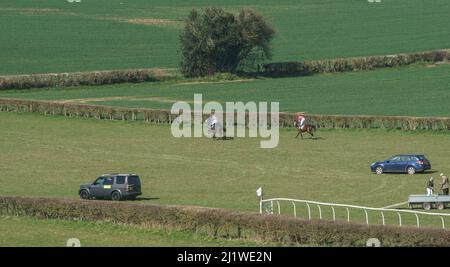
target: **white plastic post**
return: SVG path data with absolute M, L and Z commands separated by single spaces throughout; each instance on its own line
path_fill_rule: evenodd
M 417 227 L 418 229 L 420 227 L 419 218 L 417 214 L 418 213 L 414 213 L 415 217 L 416 217 Z
M 382 221 L 382 225 L 385 225 L 385 219 L 383 211 L 381 211 Z
M 331 206 L 333 215 L 333 221 L 336 221 L 335 210 L 333 206 Z
M 275 201 L 277 202 L 278 210 L 278 214 L 281 214 L 280 204 L 279 201 Z
M 347 221 L 350 222 L 350 215 L 349 208 L 346 208 L 347 214 Z
M 317 206 L 319 210 L 319 219 L 322 219 L 322 213 L 320 205 L 318 204 Z
M 445 229 L 445 225 L 444 218 L 441 216 L 440 216 L 442 224 L 442 228 Z
M 308 215 L 310 221 L 311 219 L 311 211 L 310 206 L 307 202 L 306 204 L 308 209 Z
M 297 217 L 296 206 L 294 201 L 292 201 L 292 202 L 294 209 L 294 217 Z
M 402 225 L 402 221 L 401 216 L 399 212 L 397 212 L 399 219 L 399 224 L 400 228 Z
M 366 218 L 366 224 L 369 225 L 368 215 L 367 210 L 364 209 L 365 214 Z

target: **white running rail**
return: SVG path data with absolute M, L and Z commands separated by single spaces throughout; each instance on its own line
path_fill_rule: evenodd
M 301 203 L 306 205 L 308 212 L 308 219 L 311 220 L 311 205 L 316 205 L 319 212 L 319 219 L 322 219 L 322 210 L 321 206 L 326 206 L 331 207 L 333 216 L 333 221 L 336 221 L 335 207 L 339 207 L 346 208 L 347 214 L 347 221 L 350 222 L 350 208 L 355 209 L 363 210 L 365 214 L 366 225 L 369 225 L 369 218 L 368 211 L 379 211 L 382 219 L 382 225 L 385 225 L 385 216 L 384 212 L 393 212 L 397 214 L 398 218 L 399 226 L 402 226 L 402 218 L 401 214 L 414 214 L 416 219 L 416 226 L 420 228 L 420 217 L 417 215 L 422 215 L 435 216 L 440 217 L 443 229 L 445 229 L 445 224 L 444 217 L 450 217 L 450 213 L 435 213 L 418 211 L 408 210 L 404 210 L 385 208 L 376 208 L 360 206 L 352 205 L 319 202 L 315 201 L 304 200 L 285 198 L 278 198 L 264 199 L 260 198 L 260 213 L 263 214 L 263 209 L 264 203 L 270 203 L 273 212 L 273 203 L 275 202 L 277 206 L 277 210 L 278 214 L 281 214 L 281 209 L 280 202 L 291 202 L 294 210 L 294 216 L 297 217 L 297 208 L 296 203 Z

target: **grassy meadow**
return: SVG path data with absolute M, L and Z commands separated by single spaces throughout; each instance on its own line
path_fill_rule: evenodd
M 82 247 L 124 247 L 131 246 L 135 247 L 144 246 L 150 246 L 199 247 L 206 246 L 211 247 L 218 246 L 222 247 L 233 246 L 256 246 L 264 244 L 248 242 L 228 240 L 214 239 L 181 231 L 167 231 L 155 229 L 144 229 L 136 226 L 124 225 L 120 225 L 103 222 L 70 221 L 66 220 L 46 219 L 40 219 L 29 217 L 20 217 L 0 216 L 0 247 L 8 246 L 21 247 L 40 247 L 44 246 L 49 247 L 65 247 L 68 239 L 73 238 L 79 239 Z
M 365 0 L 269 0 L 265 1 L 251 0 L 225 0 L 212 2 L 205 0 L 151 0 L 97 0 L 78 3 L 56 0 L 17 0 L 0 2 L 0 27 L 2 34 L 0 41 L 0 74 L 18 74 L 83 71 L 154 67 L 167 68 L 177 68 L 180 58 L 178 36 L 184 20 L 191 9 L 218 6 L 233 12 L 249 7 L 258 11 L 278 30 L 273 42 L 274 54 L 273 61 L 285 61 L 389 54 L 446 48 L 450 48 L 450 30 L 447 26 L 450 22 L 450 18 L 447 14 L 450 4 L 447 0 L 428 1 L 424 0 L 385 0 L 380 3 L 370 3 Z
M 152 125 L 136 122 L 101 121 L 90 119 L 39 116 L 34 114 L 0 113 L 3 140 L 0 144 L 0 167 L 2 171 L 0 195 L 32 196 L 78 198 L 77 191 L 81 183 L 91 182 L 101 173 L 128 172 L 140 174 L 143 182 L 143 203 L 192 205 L 224 208 L 256 212 L 259 205 L 254 191 L 261 185 L 264 189 L 266 198 L 281 197 L 360 205 L 372 207 L 381 207 L 406 201 L 408 194 L 424 193 L 426 181 L 432 175 L 437 177 L 440 172 L 450 173 L 450 146 L 448 133 L 387 131 L 383 130 L 320 130 L 317 134 L 320 139 L 296 139 L 294 130 L 281 129 L 279 146 L 274 149 L 260 149 L 258 138 L 238 138 L 226 141 L 216 141 L 206 138 L 173 138 L 168 125 Z M 385 159 L 396 153 L 423 153 L 431 160 L 434 172 L 414 175 L 396 174 L 375 175 L 370 173 L 369 167 L 371 162 Z M 305 211 L 298 210 L 299 214 L 306 216 Z M 292 215 L 292 210 L 282 209 Z M 331 211 L 323 211 L 328 217 Z
M 280 102 L 280 110 L 287 112 L 305 111 L 312 114 L 385 115 L 428 116 L 450 116 L 449 110 L 450 94 L 449 90 L 450 78 L 448 74 L 450 70 L 450 64 L 432 65 L 421 65 L 362 72 L 325 74 L 307 77 L 243 80 L 205 83 L 184 81 L 172 82 L 110 85 L 106 86 L 21 90 L 0 91 L 0 97 L 61 101 L 72 103 L 78 103 L 143 108 L 170 109 L 174 102 L 181 100 L 192 104 L 194 95 L 202 93 L 204 102 L 209 101 L 216 101 L 223 103 L 227 101 L 241 102 L 257 101 Z

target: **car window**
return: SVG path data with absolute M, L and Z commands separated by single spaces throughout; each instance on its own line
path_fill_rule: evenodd
M 139 185 L 140 185 L 140 180 L 139 176 L 129 176 L 128 179 L 128 184 Z
M 112 185 L 113 183 L 113 178 L 111 177 L 107 177 L 106 179 L 105 177 L 104 184 L 105 185 Z
M 395 162 L 396 162 L 400 161 L 400 157 L 398 156 L 394 156 L 396 157 L 392 157 L 390 160 L 390 161 Z
M 125 178 L 127 177 L 123 176 L 117 176 L 116 179 L 116 184 L 125 184 Z
M 406 161 L 410 161 L 410 157 L 406 156 L 402 156 L 401 158 L 400 156 L 400 161 L 405 162 Z
M 104 177 L 101 177 L 97 178 L 97 179 L 94 183 L 94 185 L 103 185 L 105 177 L 104 179 Z

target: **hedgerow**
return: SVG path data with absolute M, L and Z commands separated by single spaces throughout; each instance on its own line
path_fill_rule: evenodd
M 125 70 L 103 71 L 87 72 L 67 73 L 45 74 L 18 75 L 8 76 L 0 76 L 0 90 L 17 89 L 41 88 L 46 87 L 60 87 L 98 85 L 121 83 L 132 83 L 158 81 L 168 80 L 175 76 L 161 69 L 136 69 L 134 70 Z
M 32 112 L 47 115 L 56 115 L 72 117 L 82 117 L 109 120 L 139 121 L 155 123 L 172 123 L 178 114 L 171 114 L 170 110 L 162 110 L 138 108 L 130 108 L 95 105 L 63 103 L 48 101 L 13 99 L 4 99 L 0 98 L 0 111 L 13 112 Z M 412 130 L 450 130 L 450 117 L 419 117 L 397 116 L 368 116 L 346 115 L 324 115 L 308 114 L 309 123 L 319 128 L 374 128 L 389 129 Z M 280 113 L 279 120 L 280 127 L 292 127 L 296 115 L 288 113 Z M 248 114 L 246 114 L 246 123 L 248 123 Z M 207 113 L 203 116 L 206 120 Z M 268 121 L 270 122 L 270 113 Z
M 340 221 L 336 222 L 320 220 L 309 221 L 304 219 L 277 215 L 262 215 L 254 213 L 246 213 L 214 208 L 209 208 L 186 206 L 171 206 L 122 203 L 107 201 L 89 201 L 66 199 L 44 198 L 30 198 L 6 196 L 0 198 L 0 214 L 11 216 L 34 216 L 39 218 L 99 221 L 135 225 L 146 228 L 178 229 L 206 235 L 216 238 L 238 239 L 276 243 L 285 246 L 364 246 L 369 238 L 378 238 L 384 246 L 448 246 L 450 242 L 450 232 L 441 229 L 401 227 L 391 226 L 352 224 Z
M 402 54 L 379 56 L 360 57 L 348 58 L 342 58 L 326 60 L 304 61 L 280 62 L 275 62 L 264 65 L 264 75 L 271 77 L 298 76 L 307 76 L 320 73 L 328 73 L 353 71 L 372 70 L 380 68 L 386 68 L 391 67 L 404 66 L 416 63 L 433 63 L 449 61 L 450 59 L 450 50 L 435 50 L 437 51 L 419 52 L 406 54 Z

